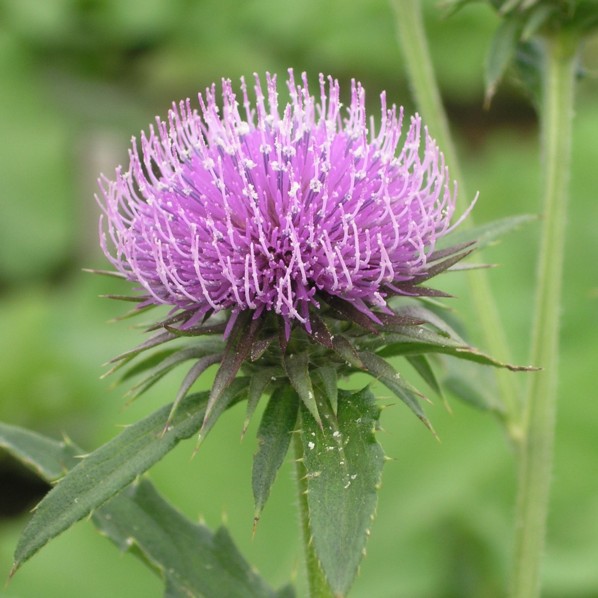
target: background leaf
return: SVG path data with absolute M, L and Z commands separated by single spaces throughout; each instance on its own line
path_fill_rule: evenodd
M 537 221 L 538 216 L 530 214 L 519 214 L 521 215 L 509 216 L 473 227 L 456 231 L 448 237 L 446 237 L 438 244 L 439 248 L 450 245 L 455 245 L 470 242 L 475 242 L 475 249 L 478 250 L 502 239 L 502 237 L 509 233 L 517 230 L 526 224 Z
M 81 461 L 77 457 L 82 455 L 82 451 L 78 450 L 74 445 L 66 442 L 59 442 L 23 428 L 6 424 L 0 422 L 0 446 L 32 470 L 40 477 L 48 482 L 55 482 Z
M 494 35 L 489 53 L 487 57 L 485 77 L 486 83 L 486 104 L 489 105 L 499 83 L 516 54 L 517 45 L 519 41 L 523 27 L 523 23 L 516 16 L 505 17 L 500 24 Z

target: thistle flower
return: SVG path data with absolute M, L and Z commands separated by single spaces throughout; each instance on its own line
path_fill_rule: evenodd
M 201 358 L 183 386 L 184 391 L 209 364 L 223 360 L 210 398 L 212 406 L 246 360 L 258 361 L 276 336 L 284 353 L 293 328 L 341 356 L 339 364 L 368 370 L 352 346 L 333 336 L 341 331 L 334 322 L 325 323 L 320 316 L 332 314 L 334 320 L 350 320 L 366 331 L 378 333 L 392 323 L 399 326 L 421 324 L 422 318 L 395 314 L 387 304 L 390 297 L 436 294 L 419 284 L 454 264 L 467 253 L 462 246 L 436 251 L 436 242 L 453 228 L 450 223 L 455 207 L 455 192 L 441 153 L 416 114 L 404 128 L 404 110 L 388 107 L 383 93 L 379 126 L 367 118 L 364 88 L 353 81 L 349 106 L 343 111 L 338 81 L 320 75 L 318 99 L 310 94 L 305 74 L 298 85 L 290 69 L 287 84 L 290 103 L 279 107 L 276 76 L 267 75 L 265 92 L 257 75 L 254 84 L 255 103 L 251 101 L 246 82 L 242 79 L 240 103 L 229 80 L 222 81 L 221 106 L 214 84 L 199 96 L 199 111 L 188 100 L 172 106 L 166 121 L 158 119 L 131 149 L 128 169 L 117 168 L 115 180 L 101 178 L 101 246 L 115 269 L 142 289 L 139 306 L 170 305 L 176 314 L 163 324 L 168 329 L 136 351 L 167 341 L 177 335 L 222 332 L 229 342 L 223 353 Z M 308 361 L 313 364 L 313 356 L 302 362 L 302 373 L 286 361 L 283 370 L 295 387 L 310 377 Z M 312 391 L 304 383 L 298 391 L 315 414 Z M 225 327 L 204 325 L 217 312 L 225 314 Z
M 288 337 L 292 323 L 299 322 L 310 332 L 310 308 L 320 307 L 319 294 L 341 298 L 376 320 L 372 307 L 384 309 L 389 294 L 418 295 L 414 284 L 425 275 L 437 239 L 448 232 L 455 203 L 442 155 L 415 115 L 401 143 L 403 111 L 387 107 L 383 94 L 380 130 L 368 129 L 363 87 L 353 82 L 350 107 L 343 121 L 338 82 L 320 77 L 320 101 L 309 94 L 306 76 L 299 87 L 290 71 L 287 83 L 291 103 L 280 109 L 276 78 L 268 75 L 266 95 L 255 78 L 256 107 L 250 104 L 246 83 L 242 82 L 242 112 L 229 80 L 222 83 L 222 111 L 218 106 L 215 85 L 199 96 L 200 112 L 194 111 L 189 100 L 173 106 L 166 122 L 160 121 L 141 137 L 140 149 L 134 140 L 128 170 L 117 169 L 115 182 L 102 179 L 103 202 L 109 238 L 102 234 L 102 248 L 115 267 L 147 292 L 147 302 L 193 311 L 196 322 L 210 312 L 252 310 L 255 319 L 268 310 L 282 317 Z

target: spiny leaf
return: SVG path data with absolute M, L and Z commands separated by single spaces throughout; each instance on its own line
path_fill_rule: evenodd
M 405 312 L 398 311 L 392 314 L 384 313 L 377 314 L 382 323 L 382 330 L 388 330 L 388 326 L 414 326 L 423 324 L 425 321 Z
M 458 344 L 465 345 L 466 343 L 463 339 L 446 320 L 434 312 L 422 305 L 417 304 L 413 304 L 405 308 L 405 313 L 411 314 L 414 318 L 420 318 L 426 324 L 428 324 L 435 328 L 441 335 L 453 340 Z M 405 327 L 395 327 L 391 332 L 395 330 L 400 333 L 404 331 Z M 421 335 L 416 330 L 415 335 Z
M 317 422 L 321 425 L 321 421 L 309 372 L 309 356 L 307 352 L 297 354 L 284 356 L 284 366 L 291 384 L 298 394 L 304 404 Z
M 247 396 L 247 409 L 242 432 L 242 436 L 244 435 L 250 422 L 252 416 L 257 406 L 260 399 L 266 390 L 268 386 L 275 378 L 279 370 L 275 368 L 267 368 L 263 369 L 259 369 L 251 374 L 250 379 Z
M 234 598 L 274 598 L 279 594 L 273 591 L 242 557 L 225 528 L 219 528 L 214 534 L 205 526 L 191 522 L 167 503 L 146 479 L 130 486 L 99 510 L 93 518 L 98 529 L 124 550 L 136 549 L 151 566 L 163 575 L 169 596 L 219 598 L 223 596 Z
M 294 598 L 294 591 L 288 586 L 275 592 L 256 573 L 237 550 L 226 530 L 222 527 L 213 534 L 206 526 L 191 522 L 170 506 L 156 491 L 149 481 L 143 480 L 130 486 L 108 501 L 93 514 L 92 521 L 99 531 L 124 551 L 130 551 L 163 577 L 166 585 L 165 596 L 188 598 L 193 595 L 208 598 L 219 598 L 224 595 L 239 598 Z M 84 452 L 73 444 L 53 440 L 22 428 L 0 424 L 0 446 L 48 482 L 54 481 L 79 462 L 76 456 Z
M 312 313 L 310 316 L 312 330 L 312 334 L 311 338 L 321 345 L 330 350 L 333 349 L 333 341 L 334 337 L 325 322 L 316 314 Z
M 247 389 L 249 382 L 248 378 L 245 377 L 241 378 L 235 378 L 227 388 L 223 391 L 218 400 L 212 407 L 208 413 L 208 407 L 206 407 L 206 411 L 198 436 L 198 440 L 197 447 L 204 440 L 222 413 L 241 400 L 247 398 Z
M 323 295 L 322 297 L 327 304 L 329 305 L 333 312 L 337 312 L 340 318 L 354 323 L 368 331 L 376 333 L 379 329 L 376 324 L 380 323 L 376 316 L 371 312 L 375 319 L 374 320 L 367 314 L 360 310 L 354 305 L 348 301 L 343 300 L 337 297 L 330 295 Z
M 185 361 L 192 359 L 210 358 L 216 355 L 221 358 L 222 343 L 207 340 L 201 342 L 200 346 L 194 346 L 184 349 L 178 349 L 161 361 L 149 375 L 134 386 L 127 393 L 132 400 L 145 392 L 174 368 Z M 121 381 L 125 380 L 131 370 L 127 370 Z M 136 366 L 130 369 L 137 370 Z M 143 369 L 146 369 L 144 365 Z
M 335 596 L 345 596 L 351 585 L 362 557 L 374 514 L 384 459 L 383 451 L 376 441 L 374 433 L 379 417 L 379 409 L 371 392 L 366 389 L 356 393 L 339 390 L 338 415 L 334 414 L 330 406 L 324 400 L 320 401 L 319 408 L 322 414 L 323 428 L 319 426 L 303 405 L 301 412 L 301 437 L 303 449 L 303 462 L 307 472 L 307 497 L 311 530 L 316 551 L 323 571 Z
M 147 333 L 148 332 L 153 331 L 164 328 L 173 324 L 181 322 L 186 323 L 194 314 L 196 310 L 185 310 L 176 313 L 164 319 L 155 322 L 145 329 Z
M 463 242 L 455 242 L 455 234 L 451 234 L 448 238 L 448 244 L 446 240 L 447 237 L 439 239 L 436 248 L 427 258 L 427 263 L 436 262 L 450 256 L 454 255 L 472 247 L 476 242 L 476 238 L 470 238 Z
M 16 426 L 0 423 L 0 446 L 6 450 L 22 463 L 31 469 L 44 480 L 48 482 L 54 482 L 61 478 L 67 471 L 79 463 L 79 457 L 83 452 L 74 445 L 68 442 L 59 442 L 36 433 Z
M 330 404 L 334 413 L 337 414 L 338 402 L 338 386 L 337 373 L 334 367 L 323 366 L 318 368 L 314 371 L 314 376 L 316 383 L 318 380 L 321 384 L 322 392 Z
M 359 354 L 367 372 L 376 378 L 390 390 L 409 407 L 412 411 L 436 437 L 436 434 L 430 422 L 424 412 L 420 404 L 420 399 L 426 399 L 422 394 L 401 378 L 400 374 L 384 359 L 373 353 L 365 351 Z
M 165 331 L 163 331 L 153 336 L 137 346 L 111 359 L 109 362 L 118 364 L 103 376 L 106 376 L 111 373 L 139 354 L 147 350 L 174 339 L 177 336 L 172 333 Z
M 162 434 L 171 406 L 167 405 L 146 418 L 125 429 L 121 434 L 86 457 L 62 479 L 42 501 L 38 506 L 32 519 L 21 536 L 15 552 L 15 570 L 49 541 L 100 506 L 173 449 L 179 441 L 192 435 L 197 431 L 204 417 L 208 393 L 197 393 L 184 399 L 168 430 Z M 247 386 L 247 380 L 239 379 L 236 385 L 230 388 L 229 392 L 239 397 L 241 390 Z
M 226 327 L 226 323 L 217 323 L 215 324 L 206 324 L 198 326 L 186 328 L 178 328 L 167 324 L 163 326 L 167 331 L 179 336 L 187 337 L 207 335 L 218 334 L 224 333 Z
M 454 296 L 444 291 L 436 289 L 419 285 L 413 284 L 404 283 L 399 286 L 403 294 L 421 297 L 446 298 L 451 298 Z
M 125 371 L 119 379 L 119 384 L 129 379 L 145 372 L 162 364 L 176 352 L 177 352 L 177 348 L 171 348 L 158 351 L 149 355 Z
M 433 331 L 420 327 L 414 328 L 406 327 L 400 332 L 391 333 L 385 336 L 387 347 L 379 351 L 378 355 L 385 357 L 400 355 L 408 355 L 439 352 L 462 359 L 496 367 L 506 368 L 512 371 L 534 371 L 538 368 L 531 366 L 519 366 L 501 362 L 479 351 L 475 348 Z
M 360 359 L 357 350 L 344 335 L 338 334 L 334 336 L 333 343 L 333 350 L 346 364 L 348 366 L 358 369 L 363 369 L 363 364 Z
M 208 420 L 216 421 L 211 414 L 225 391 L 235 378 L 242 364 L 249 356 L 259 325 L 259 320 L 253 320 L 253 313 L 247 310 L 238 315 L 230 333 L 222 361 L 214 380 L 206 409 L 205 417 L 200 434 L 204 438 L 209 427 Z
M 421 377 L 428 385 L 439 397 L 443 397 L 442 389 L 435 375 L 428 358 L 424 355 L 411 355 L 406 357 L 407 360 Z
M 269 496 L 271 487 L 288 451 L 292 433 L 296 425 L 299 403 L 298 396 L 294 389 L 286 386 L 277 389 L 272 395 L 262 417 L 258 432 L 258 450 L 254 457 L 253 465 L 252 484 L 255 503 L 255 522 L 257 522 L 267 500 Z
M 471 247 L 470 249 L 450 256 L 440 261 L 436 261 L 428 266 L 425 273 L 419 276 L 414 277 L 413 282 L 418 284 L 427 280 L 449 269 L 474 251 L 475 247 Z
M 198 359 L 186 375 L 178 391 L 174 401 L 165 426 L 165 430 L 169 427 L 174 416 L 180 404 L 180 403 L 187 394 L 191 387 L 203 372 L 211 366 L 221 361 L 222 355 L 209 355 Z

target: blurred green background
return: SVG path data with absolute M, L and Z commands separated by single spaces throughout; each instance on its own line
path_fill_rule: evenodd
M 97 295 L 120 290 L 116 282 L 81 272 L 84 267 L 107 267 L 97 245 L 97 207 L 93 198 L 96 177 L 125 159 L 129 140 L 175 100 L 194 95 L 215 80 L 266 71 L 284 73 L 287 68 L 332 74 L 346 84 L 352 76 L 363 82 L 374 110 L 379 92 L 386 88 L 392 101 L 413 109 L 387 0 L 71 0 L 0 0 L 0 419 L 59 437 L 65 433 L 89 451 L 113 436 L 124 425 L 171 401 L 184 372 L 168 377 L 137 402 L 125 408 L 124 391 L 99 378 L 104 361 L 142 340 L 128 322 L 106 323 L 126 309 Z M 439 402 L 427 410 L 441 438 L 440 444 L 400 405 L 384 410 L 380 439 L 392 461 L 386 465 L 377 518 L 353 596 L 373 598 L 502 597 L 508 572 L 514 498 L 515 459 L 504 435 L 492 417 L 451 400 L 453 414 L 448 414 Z M 598 43 L 586 47 L 586 61 L 593 76 L 579 82 L 563 306 L 561 377 L 556 461 L 545 566 L 545 597 L 598 597 L 598 406 L 595 378 L 598 349 L 598 213 L 596 165 L 598 161 Z M 437 71 L 463 161 L 468 188 L 481 192 L 474 216 L 479 223 L 515 213 L 538 213 L 540 181 L 536 115 L 515 85 L 502 88 L 489 111 L 483 111 L 483 60 L 498 20 L 486 5 L 474 5 L 446 20 L 433 2 L 425 2 L 427 27 Z M 243 553 L 275 587 L 295 577 L 302 596 L 303 587 L 292 469 L 288 463 L 282 470 L 256 535 L 252 540 L 251 458 L 255 448 L 256 417 L 243 443 L 238 442 L 244 413 L 242 406 L 225 414 L 193 461 L 191 443 L 183 444 L 149 473 L 158 488 L 192 519 L 203 518 L 212 529 L 225 520 Z M 122 555 L 88 523 L 80 523 L 37 554 L 0 593 L 1 597 L 146 598 L 162 595 L 161 581 L 131 555 Z M 526 364 L 538 227 L 532 224 L 486 252 L 485 259 L 501 266 L 489 272 L 516 362 Z M 8 574 L 17 537 L 27 521 L 27 511 L 45 489 L 4 455 L 0 455 L 0 578 Z M 441 283 L 460 297 L 451 304 L 463 315 L 469 313 L 464 275 L 450 274 Z M 476 322 L 470 323 L 475 341 Z

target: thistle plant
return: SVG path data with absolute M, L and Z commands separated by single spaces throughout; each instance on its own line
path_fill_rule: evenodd
M 224 412 L 243 402 L 246 413 L 241 436 L 259 413 L 252 477 L 255 508 L 246 533 L 256 533 L 276 477 L 289 452 L 294 462 L 308 592 L 311 597 L 347 596 L 357 573 L 371 529 L 386 456 L 378 441 L 383 393 L 391 393 L 435 435 L 423 406 L 428 393 L 443 398 L 443 375 L 448 366 L 460 389 L 473 389 L 464 361 L 496 368 L 496 414 L 510 441 L 519 473 L 511 586 L 512 597 L 529 598 L 539 595 L 550 487 L 558 379 L 558 338 L 575 79 L 580 74 L 579 49 L 585 37 L 598 29 L 598 12 L 595 0 L 490 0 L 501 19 L 486 62 L 486 104 L 488 108 L 504 76 L 514 71 L 540 115 L 543 185 L 541 232 L 529 362 L 543 370 L 531 373 L 523 390 L 508 370 L 537 369 L 509 365 L 476 349 L 457 332 L 445 307 L 450 298 L 435 281 L 438 274 L 478 268 L 463 259 L 530 217 L 516 216 L 474 228 L 470 214 L 477 197 L 467 193 L 435 79 L 418 0 L 395 0 L 397 23 L 415 99 L 421 115 L 408 116 L 382 93 L 376 114 L 367 113 L 364 88 L 354 80 L 344 91 L 334 78 L 321 75 L 315 84 L 289 70 L 284 84 L 271 74 L 234 83 L 226 78 L 191 100 L 176 103 L 130 146 L 128 164 L 99 179 L 100 245 L 112 269 L 92 272 L 119 278 L 132 295 L 108 295 L 134 304 L 125 317 L 148 318 L 143 342 L 113 359 L 106 374 L 129 386 L 128 396 L 136 399 L 178 366 L 187 370 L 173 400 L 89 454 L 68 440 L 61 442 L 0 422 L 0 446 L 55 486 L 38 505 L 17 546 L 11 575 L 49 541 L 85 517 L 122 550 L 130 550 L 162 577 L 165 597 L 292 597 L 292 585 L 274 591 L 240 554 L 224 526 L 215 531 L 187 519 L 163 498 L 143 474 L 184 440 L 196 440 L 187 450 L 202 459 L 201 445 Z M 508 343 L 485 271 L 467 272 L 475 315 L 490 353 L 510 362 Z M 452 0 L 446 3 L 458 10 L 473 0 Z
M 159 120 L 130 147 L 128 166 L 100 179 L 100 243 L 115 271 L 103 272 L 133 282 L 135 295 L 117 298 L 134 302 L 133 316 L 163 305 L 169 311 L 148 326 L 149 339 L 113 360 L 112 374 L 122 369 L 125 380 L 141 376 L 129 393 L 136 398 L 178 365 L 191 364 L 172 403 L 131 427 L 75 465 L 76 446 L 32 437 L 18 428 L 1 431 L 17 457 L 24 437 L 37 451 L 31 460 L 46 479 L 73 468 L 39 505 L 16 550 L 14 570 L 52 538 L 89 513 L 104 533 L 120 546 L 134 545 L 163 575 L 168 596 L 274 595 L 238 554 L 222 530 L 214 534 L 171 513 L 171 509 L 140 476 L 185 437 L 203 441 L 223 411 L 245 400 L 247 413 L 244 432 L 260 400 L 264 400 L 253 470 L 256 527 L 281 464 L 293 443 L 308 585 L 311 596 L 345 596 L 354 580 L 370 530 L 385 456 L 375 437 L 381 412 L 371 388 L 339 390 L 339 381 L 361 372 L 382 383 L 432 430 L 421 403 L 427 397 L 397 370 L 397 358 L 406 360 L 429 389 L 441 393 L 433 365 L 439 355 L 517 370 L 469 346 L 444 319 L 437 300 L 448 296 L 427 283 L 440 273 L 461 268 L 460 263 L 474 248 L 475 241 L 450 242 L 452 232 L 467 215 L 473 203 L 455 218 L 457 184 L 451 179 L 441 151 L 417 115 L 408 118 L 381 94 L 379 118 L 367 117 L 364 87 L 353 81 L 348 106 L 343 109 L 338 81 L 320 75 L 318 94 L 311 94 L 306 74 L 297 81 L 291 69 L 286 82 L 288 102 L 281 104 L 276 76 L 255 77 L 252 91 L 243 79 L 238 93 L 228 79 L 199 95 L 197 107 L 189 100 L 173 105 L 166 120 Z M 218 366 L 210 391 L 192 392 L 194 383 L 212 366 Z M 164 520 L 174 516 L 183 536 L 164 535 Z M 194 537 L 193 543 L 180 545 L 183 537 Z M 191 561 L 174 558 L 182 551 Z

